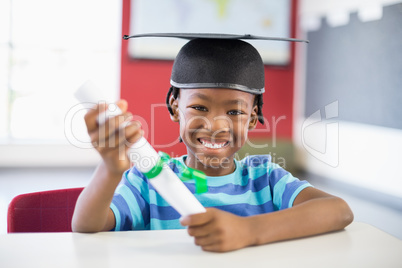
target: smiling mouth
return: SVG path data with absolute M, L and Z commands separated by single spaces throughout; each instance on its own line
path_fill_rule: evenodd
M 208 140 L 202 139 L 204 138 L 199 138 L 198 141 L 204 146 L 211 149 L 219 149 L 224 147 L 228 145 L 229 143 L 229 141 L 216 142 L 212 142 Z

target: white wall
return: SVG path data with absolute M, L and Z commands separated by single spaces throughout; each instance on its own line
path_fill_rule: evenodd
M 0 168 L 7 167 L 84 167 L 94 167 L 99 163 L 100 157 L 95 149 L 84 149 L 76 147 L 70 144 L 44 144 L 40 143 L 36 144 L 31 143 L 27 144 L 18 143 L 16 144 L 0 144 Z
M 367 188 L 397 197 L 402 197 L 402 172 L 401 165 L 402 159 L 401 155 L 402 149 L 402 130 L 348 122 L 338 120 L 338 106 L 335 102 L 322 108 L 325 112 L 318 111 L 308 118 L 304 118 L 304 113 L 306 54 L 306 46 L 297 46 L 298 53 L 296 85 L 295 86 L 295 108 L 294 141 L 298 149 L 298 163 L 306 170 L 330 179 L 336 180 Z M 305 30 L 319 29 L 321 18 L 325 17 L 331 26 L 336 27 L 348 23 L 350 12 L 358 12 L 358 17 L 363 21 L 373 20 L 382 18 L 382 6 L 402 2 L 394 0 L 328 0 L 324 1 L 316 0 L 301 0 L 299 15 L 301 27 L 297 37 L 305 38 Z
M 343 18 L 348 17 L 348 14 L 352 12 L 358 12 L 359 19 L 366 20 L 375 19 L 379 19 L 378 14 L 382 14 L 381 10 L 383 6 L 391 5 L 393 4 L 402 2 L 401 0 L 324 0 L 300 0 L 299 15 L 302 17 L 302 26 L 307 26 L 303 22 L 310 21 L 316 17 L 320 17 L 325 16 L 329 21 L 329 23 L 334 22 L 336 25 L 337 17 L 339 22 Z

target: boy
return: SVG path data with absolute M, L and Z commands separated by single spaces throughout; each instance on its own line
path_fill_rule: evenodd
M 187 155 L 178 158 L 181 164 L 203 171 L 208 177 L 208 193 L 195 196 L 208 210 L 204 213 L 192 215 L 183 218 L 157 194 L 144 175 L 135 168 L 129 169 L 129 160 L 125 156 L 130 145 L 141 137 L 142 131 L 139 122 L 132 122 L 121 129 L 122 122 L 132 116 L 127 111 L 127 103 L 122 100 L 116 103 L 123 112 L 122 116 L 109 119 L 110 123 L 104 125 L 106 131 L 100 131 L 95 117 L 107 107 L 101 105 L 88 112 L 85 119 L 91 140 L 103 159 L 96 171 L 90 184 L 84 189 L 77 202 L 72 223 L 73 231 L 92 232 L 112 230 L 170 229 L 187 227 L 188 232 L 205 251 L 223 252 L 271 242 L 313 235 L 342 229 L 353 220 L 353 213 L 343 200 L 314 188 L 306 182 L 300 181 L 271 161 L 269 156 L 250 156 L 240 161 L 233 158 L 246 141 L 248 131 L 256 127 L 257 121 L 264 122 L 261 111 L 264 88 L 264 68 L 260 55 L 251 44 L 238 40 L 197 38 L 190 41 L 179 52 L 173 65 L 170 89 L 166 100 L 172 121 L 180 123 L 180 138 L 187 147 Z M 185 182 L 186 186 L 194 193 L 194 182 Z M 171 165 L 172 171 L 179 173 L 178 167 Z M 107 146 L 96 146 L 102 141 Z M 108 133 L 102 137 L 98 133 Z

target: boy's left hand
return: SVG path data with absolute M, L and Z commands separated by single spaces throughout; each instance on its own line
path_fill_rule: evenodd
M 251 229 L 246 217 L 242 217 L 214 208 L 207 208 L 205 213 L 190 215 L 183 218 L 180 221 L 183 226 L 188 226 L 188 231 L 189 235 L 194 237 L 195 244 L 201 246 L 204 251 L 223 252 L 230 251 L 246 247 L 253 244 L 252 241 Z

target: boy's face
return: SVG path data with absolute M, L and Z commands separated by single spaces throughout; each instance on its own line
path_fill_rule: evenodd
M 187 148 L 188 157 L 186 161 L 189 166 L 197 169 L 204 170 L 207 175 L 223 175 L 231 173 L 234 168 L 233 158 L 235 154 L 244 144 L 247 138 L 248 130 L 253 129 L 257 123 L 257 106 L 253 104 L 255 96 L 249 93 L 231 89 L 188 89 L 180 90 L 179 96 L 177 100 L 171 99 L 171 103 L 174 113 L 172 120 L 180 123 L 180 135 Z

